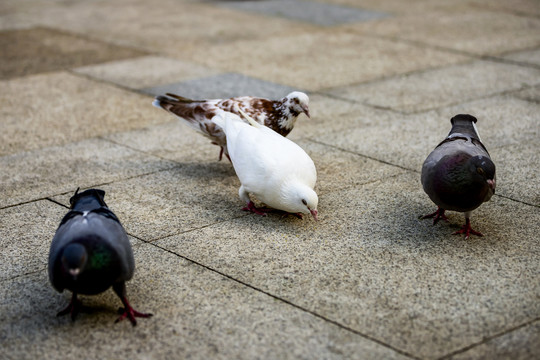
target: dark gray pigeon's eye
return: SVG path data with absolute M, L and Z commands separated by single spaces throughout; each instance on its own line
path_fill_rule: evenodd
M 484 175 L 485 174 L 484 170 L 480 167 L 478 169 L 477 167 L 477 171 L 480 175 Z

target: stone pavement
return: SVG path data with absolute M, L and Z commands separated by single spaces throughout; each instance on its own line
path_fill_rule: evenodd
M 350 359 L 531 359 L 540 357 L 540 156 L 540 3 L 536 0 L 323 0 L 313 1 L 49 0 L 3 0 L 0 4 L 0 140 L 0 346 L 3 359 L 123 358 L 128 359 Z M 153 95 L 168 91 L 199 98 L 251 95 L 279 98 L 294 88 L 310 94 L 312 119 L 301 116 L 290 136 L 311 155 L 318 169 L 319 222 L 272 214 L 265 218 L 242 212 L 235 172 L 227 161 L 217 162 L 218 148 L 164 112 L 151 106 Z M 54 315 L 69 302 L 70 293 L 57 294 L 48 282 L 47 259 L 50 242 L 75 188 L 99 187 L 107 191 L 106 200 L 130 233 L 138 266 L 133 280 L 128 283 L 128 296 L 136 309 L 155 313 L 133 328 L 127 321 L 113 324 L 120 302 L 112 291 L 82 299 L 87 308 L 74 322 Z M 435 225 L 417 218 L 436 209 L 420 186 L 420 170 L 423 160 L 450 129 L 449 119 L 458 112 L 476 115 L 480 133 L 497 167 L 497 194 L 473 213 L 472 225 L 486 236 L 467 239 L 450 234 L 463 224 L 462 214 L 450 213 L 449 222 Z

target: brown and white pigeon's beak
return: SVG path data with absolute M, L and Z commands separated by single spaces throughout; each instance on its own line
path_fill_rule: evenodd
M 310 212 L 313 217 L 316 220 L 314 221 L 318 221 L 318 211 L 316 210 L 310 209 Z
M 310 118 L 310 116 L 309 107 L 307 105 L 303 105 L 305 106 L 302 106 L 302 108 L 307 117 Z

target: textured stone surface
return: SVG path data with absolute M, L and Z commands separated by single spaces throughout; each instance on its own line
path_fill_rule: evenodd
M 332 93 L 338 96 L 380 107 L 389 108 L 405 112 L 416 112 L 436 108 L 470 99 L 480 98 L 506 91 L 514 90 L 540 83 L 540 69 L 528 68 L 484 61 L 476 61 L 476 62 L 397 77 L 374 83 L 360 85 L 338 90 Z
M 49 285 L 45 271 L 3 282 L 0 292 L 0 343 L 5 354 L 13 358 L 35 358 L 44 355 L 58 359 L 77 356 L 84 350 L 84 356 L 98 358 L 117 357 L 135 359 L 167 359 L 181 355 L 187 358 L 221 358 L 225 359 L 274 358 L 290 359 L 323 357 L 330 359 L 350 358 L 361 352 L 373 359 L 408 359 L 396 352 L 312 315 L 187 261 L 151 245 L 141 245 L 134 248 L 137 267 L 134 277 L 127 285 L 128 298 L 135 309 L 155 314 L 151 319 L 139 319 L 137 327 L 132 327 L 126 320 L 114 325 L 120 301 L 111 290 L 94 297 L 81 297 L 86 307 L 73 324 L 67 317 L 57 318 L 53 315 L 69 301 L 68 294 L 60 295 Z
M 406 43 L 364 36 L 344 31 L 324 32 L 292 33 L 277 37 L 269 37 L 263 40 L 238 41 L 232 44 L 221 45 L 184 55 L 189 58 L 211 67 L 216 67 L 227 71 L 238 72 L 266 80 L 276 82 L 311 91 L 352 84 L 375 79 L 380 77 L 405 73 L 416 70 L 456 63 L 466 60 L 463 56 L 420 47 Z
M 86 187 L 123 179 L 172 167 L 172 163 L 99 139 L 91 139 L 58 147 L 51 147 L 39 150 L 19 153 L 12 155 L 0 157 L 0 207 L 18 204 L 24 202 L 40 199 L 65 192 L 72 192 L 78 187 Z
M 525 17 L 508 12 L 492 11 L 481 9 L 469 9 L 465 11 L 437 11 L 431 12 L 428 17 L 423 11 L 393 20 L 387 19 L 372 23 L 366 23 L 348 26 L 363 34 L 369 33 L 426 44 L 440 49 L 445 48 L 480 55 L 494 55 L 506 52 L 537 47 L 540 43 L 540 19 L 533 17 Z
M 56 230 L 63 216 L 68 210 L 48 200 L 43 200 L 0 210 L 0 226 L 2 233 L 0 240 L 0 264 L 0 281 L 42 270 L 47 267 L 47 261 L 50 244 Z
M 539 255 L 540 247 L 536 237 L 538 225 L 531 225 L 540 214 L 538 209 L 498 197 L 480 207 L 472 216 L 473 225 L 486 235 L 467 240 L 451 234 L 464 222 L 462 214 L 449 213 L 450 222 L 433 226 L 429 220 L 419 221 L 417 216 L 433 210 L 433 205 L 421 189 L 418 173 L 409 173 L 357 187 L 330 193 L 320 197 L 320 222 L 284 219 L 274 216 L 263 218 L 252 215 L 158 241 L 158 245 L 226 273 L 251 285 L 283 298 L 397 348 L 423 358 L 435 358 L 535 318 L 540 310 L 537 300 L 540 288 L 536 280 L 538 267 L 534 259 Z
M 137 89 L 172 83 L 213 75 L 217 71 L 196 64 L 164 57 L 154 56 L 144 56 L 138 58 L 108 62 L 107 63 L 76 68 L 75 72 L 130 88 Z
M 33 150 L 52 145 L 60 145 L 121 130 L 134 129 L 168 120 L 152 109 L 150 97 L 121 90 L 113 86 L 100 83 L 66 73 L 43 74 L 2 81 L 1 85 L 4 90 L 0 95 L 0 106 L 2 113 L 0 120 L 2 127 L 0 134 L 0 155 L 13 154 L 20 151 Z
M 527 51 L 520 51 L 513 53 L 508 54 L 503 57 L 507 59 L 519 62 L 540 66 L 540 50 L 531 50 Z M 539 8 L 540 10 L 540 5 Z
M 289 93 L 299 89 L 274 83 L 235 73 L 227 73 L 213 76 L 200 78 L 176 83 L 169 83 L 164 85 L 143 89 L 144 92 L 153 95 L 161 95 L 167 93 L 171 93 L 178 94 L 185 97 L 196 99 L 204 99 L 227 98 L 247 95 L 273 99 L 281 99 Z
M 380 12 L 365 10 L 357 8 L 310 1 L 296 0 L 265 0 L 261 1 L 229 1 L 221 2 L 222 6 L 239 10 L 284 17 L 325 26 L 330 26 L 347 23 L 367 21 L 381 18 L 387 16 L 387 14 Z
M 0 57 L 0 79 L 10 78 L 37 73 L 57 70 L 135 56 L 143 54 L 142 52 L 123 47 L 115 46 L 102 42 L 87 39 L 62 32 L 57 30 L 39 27 L 31 29 L 7 31 L 0 33 L 0 46 L 2 50 Z

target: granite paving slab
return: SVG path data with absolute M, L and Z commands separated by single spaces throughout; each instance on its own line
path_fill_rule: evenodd
M 540 18 L 534 17 L 526 17 L 508 12 L 490 11 L 483 8 L 472 8 L 465 11 L 435 11 L 426 13 L 422 11 L 394 19 L 385 19 L 371 23 L 360 23 L 346 26 L 360 34 L 371 34 L 403 40 L 407 40 L 432 46 L 439 49 L 452 49 L 456 51 L 479 55 L 495 55 L 507 52 L 534 48 L 540 46 Z
M 496 196 L 473 213 L 472 225 L 486 236 L 467 239 L 453 234 L 464 222 L 462 214 L 449 212 L 449 222 L 433 226 L 430 221 L 419 221 L 418 216 L 432 211 L 434 206 L 422 191 L 418 174 L 413 172 L 323 195 L 320 200 L 320 222 L 300 221 L 270 217 L 247 216 L 157 241 L 157 245 L 206 265 L 269 293 L 273 294 L 419 358 L 434 359 L 481 341 L 486 337 L 511 329 L 538 317 L 540 309 L 537 299 L 540 289 L 537 281 L 540 246 L 537 240 L 539 209 Z
M 497 358 L 502 359 L 506 358 L 509 359 L 521 360 L 534 359 L 540 352 L 540 322 L 538 320 L 528 325 L 498 337 L 489 340 L 469 350 L 450 357 L 449 359 L 455 360 L 462 359 L 472 360 L 479 359 L 493 359 Z
M 96 65 L 91 65 L 74 69 L 75 72 L 133 89 L 139 89 L 188 80 L 215 75 L 219 72 L 194 63 L 158 56 L 150 55 L 131 59 L 114 61 Z
M 536 140 L 540 131 L 540 125 L 538 118 L 539 104 L 520 100 L 509 95 L 463 103 L 458 105 L 424 113 L 397 117 L 400 121 L 396 121 L 396 115 L 389 114 L 379 117 L 377 122 L 365 123 L 360 115 L 357 127 L 346 130 L 315 136 L 314 139 L 323 143 L 407 168 L 419 172 L 426 157 L 447 135 L 451 128 L 450 119 L 457 114 L 469 113 L 478 118 L 477 127 L 483 142 L 489 151 L 502 146 L 513 145 Z
M 318 25 L 327 26 L 332 26 L 347 23 L 368 21 L 388 16 L 386 13 L 333 4 L 327 4 L 319 2 L 296 0 L 263 0 L 261 1 L 217 1 L 216 4 L 222 6 L 242 11 L 246 11 L 287 18 L 308 22 Z
M 537 87 L 533 87 L 519 91 L 513 93 L 512 95 L 518 98 L 529 101 L 533 102 L 540 103 L 540 86 L 535 86 Z
M 64 72 L 56 72 L 0 81 L 3 90 L 0 94 L 0 122 L 2 129 L 0 133 L 0 155 L 14 154 L 21 151 L 37 149 L 53 145 L 60 145 L 88 138 L 124 130 L 134 129 L 166 121 L 151 105 L 151 101 L 149 97 L 120 89 L 115 86 L 94 81 Z
M 25 152 L 0 157 L 0 208 L 36 200 L 63 193 L 72 193 L 78 187 L 84 188 L 161 170 L 173 167 L 174 163 L 99 139 L 90 139 L 61 146 L 56 146 Z
M 162 95 L 166 93 L 174 93 L 188 98 L 197 99 L 220 99 L 246 95 L 274 99 L 281 99 L 291 92 L 299 89 L 269 81 L 267 81 L 237 73 L 226 73 L 212 76 L 208 76 L 176 83 L 168 83 L 153 87 L 142 89 L 143 92 L 152 95 Z
M 56 230 L 63 216 L 68 210 L 48 200 L 43 200 L 17 206 L 11 207 L 0 210 L 0 227 L 2 235 L 0 237 L 0 282 L 15 277 L 35 272 L 46 268 L 50 244 Z
M 532 50 L 528 50 L 510 53 L 503 56 L 503 58 L 519 62 L 531 64 L 535 65 L 540 66 L 540 49 L 536 49 Z M 540 10 L 540 5 L 539 8 Z
M 176 55 L 187 53 L 195 49 L 233 42 L 242 39 L 258 39 L 293 32 L 308 31 L 314 29 L 312 25 L 274 17 L 258 16 L 253 14 L 217 7 L 209 3 L 188 1 L 162 0 L 154 2 L 126 0 L 110 1 L 99 0 L 92 2 L 78 1 L 68 6 L 60 5 L 27 12 L 26 17 L 32 17 L 38 22 L 43 25 L 85 35 L 115 44 L 124 45 L 162 54 Z
M 423 111 L 488 96 L 507 91 L 519 89 L 540 83 L 540 69 L 529 68 L 485 61 L 475 61 L 470 63 L 389 78 L 381 81 L 344 88 L 340 88 L 332 93 L 337 96 L 361 102 L 380 107 L 389 108 L 408 113 Z
M 133 57 L 142 55 L 142 52 L 124 47 L 116 46 L 49 28 L 38 27 L 30 29 L 16 30 L 0 32 L 0 46 L 3 50 L 0 55 L 0 79 L 13 78 L 26 75 L 63 69 L 108 61 Z
M 113 353 L 116 358 L 147 359 L 150 353 L 152 359 L 169 359 L 173 357 L 200 359 L 247 359 L 260 358 L 307 359 L 321 357 L 332 359 L 350 358 L 362 353 L 371 359 L 405 359 L 409 358 L 389 348 L 376 343 L 259 292 L 148 244 L 134 247 L 137 268 L 134 277 L 127 285 L 128 298 L 136 309 L 155 314 L 151 319 L 139 319 L 136 328 L 126 321 L 114 324 L 120 302 L 111 290 L 97 296 L 82 298 L 85 309 L 74 322 L 65 317 L 57 318 L 53 315 L 69 301 L 69 294 L 59 295 L 49 284 L 45 271 L 3 282 L 0 291 L 0 344 L 9 359 L 32 359 L 46 354 L 51 358 L 81 357 L 81 348 L 85 358 L 109 358 Z
M 496 160 L 497 182 L 497 188 L 496 193 L 510 198 L 519 200 L 532 205 L 540 206 L 540 193 L 538 189 L 540 169 L 540 157 L 538 149 L 540 148 L 540 139 L 536 141 L 528 142 L 493 149 L 490 153 L 492 158 Z
M 211 67 L 238 73 L 311 91 L 354 84 L 383 77 L 406 73 L 417 70 L 447 65 L 465 61 L 467 57 L 395 41 L 366 36 L 348 31 L 339 31 L 316 31 L 301 33 L 292 32 L 281 36 L 274 36 L 251 41 L 237 41 L 233 43 L 197 50 L 183 55 L 187 58 Z

